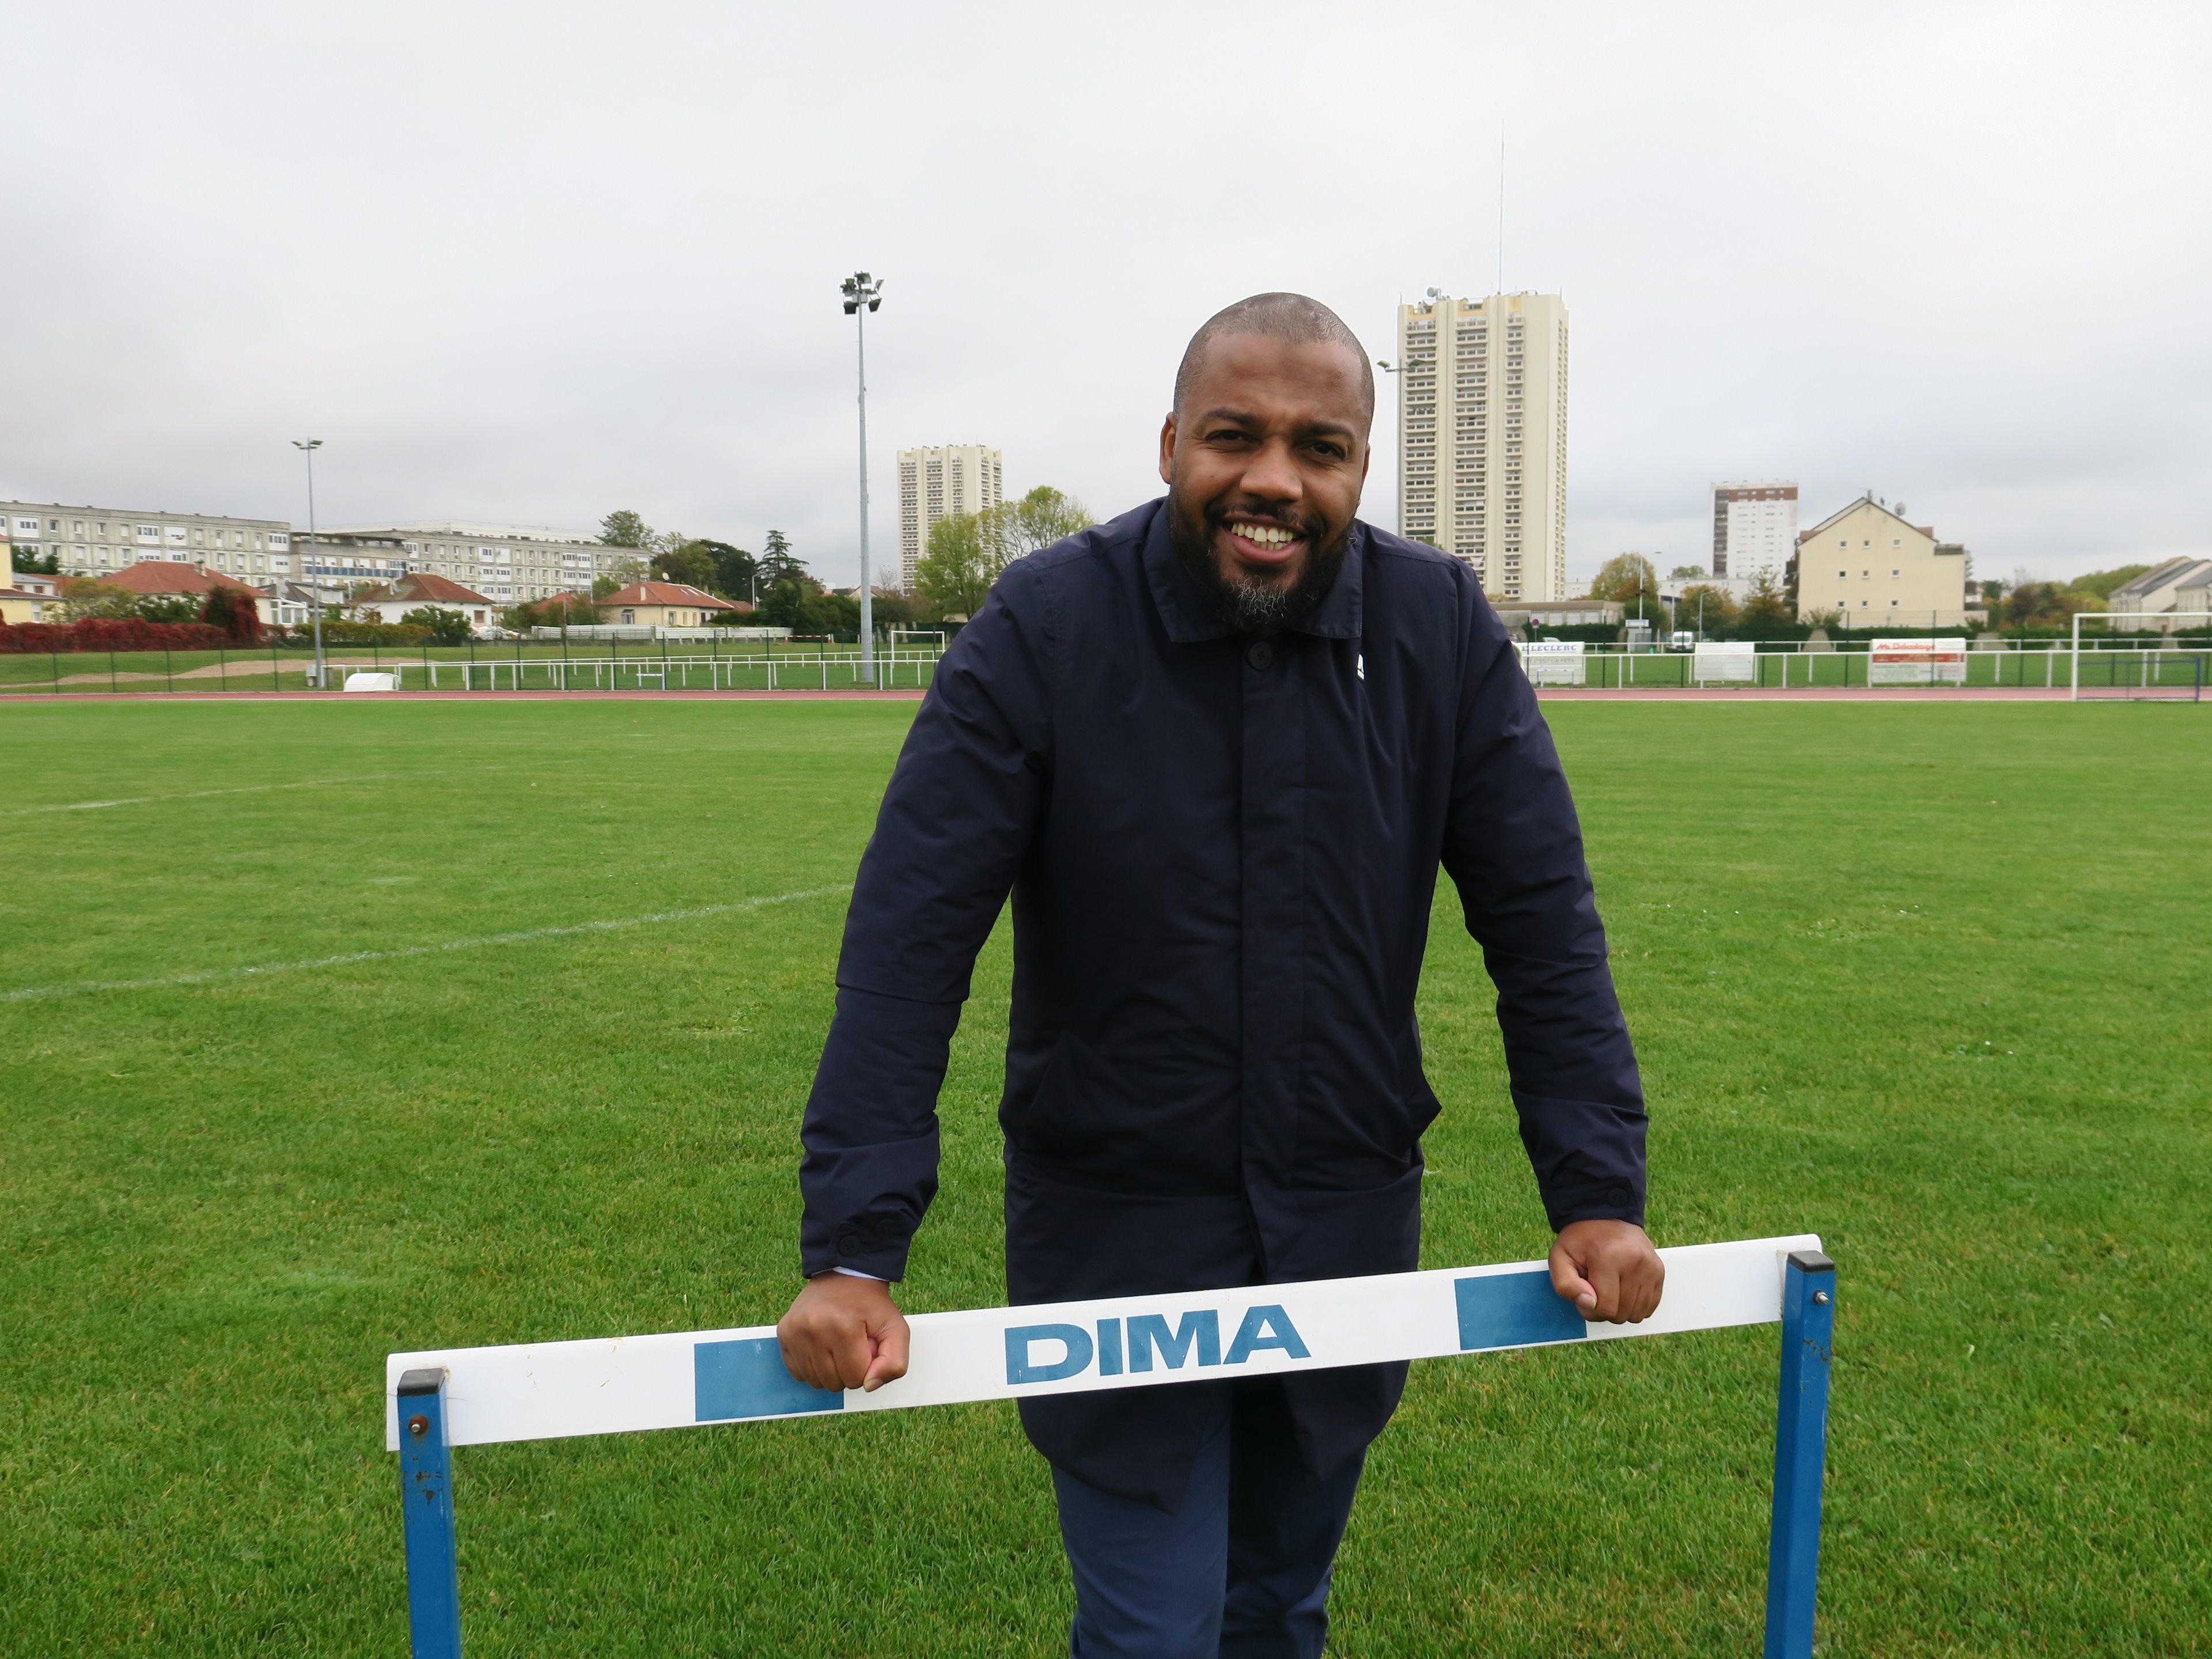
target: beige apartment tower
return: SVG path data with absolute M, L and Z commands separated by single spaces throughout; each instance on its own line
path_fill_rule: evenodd
M 950 515 L 975 514 L 1000 505 L 1003 499 L 1002 459 L 999 451 L 977 445 L 923 447 L 897 451 L 900 512 L 900 586 L 908 594 L 915 591 L 916 567 L 927 549 L 930 530 L 939 520 Z
M 1399 307 L 1401 533 L 1454 554 L 1473 566 L 1488 595 L 1498 600 L 1553 602 L 1567 597 L 1565 529 L 1569 317 L 1560 295 L 1525 293 L 1462 300 L 1431 289 L 1427 299 Z

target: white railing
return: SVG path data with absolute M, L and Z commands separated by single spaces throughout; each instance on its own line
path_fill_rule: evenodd
M 830 689 L 860 686 L 862 659 L 855 650 L 806 656 L 792 653 L 738 657 L 684 654 L 591 657 L 538 655 L 514 658 L 487 657 L 474 661 L 429 660 L 426 665 L 432 690 L 453 682 L 441 677 L 456 675 L 461 690 L 531 690 L 531 684 L 558 690 L 641 689 L 721 690 L 761 689 L 751 683 L 764 677 L 766 690 Z M 876 653 L 877 685 L 883 689 L 926 685 L 938 659 L 935 653 L 901 653 L 885 651 Z

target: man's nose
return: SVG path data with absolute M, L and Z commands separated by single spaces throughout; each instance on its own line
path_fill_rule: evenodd
M 1287 501 L 1298 499 L 1303 494 L 1303 482 L 1285 441 L 1274 441 L 1262 445 L 1254 456 L 1241 481 L 1248 494 L 1270 500 Z

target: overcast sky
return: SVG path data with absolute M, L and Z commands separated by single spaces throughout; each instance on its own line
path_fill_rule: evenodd
M 9 3 L 0 39 L 0 497 L 306 520 L 295 436 L 319 435 L 323 524 L 459 517 L 590 527 L 611 508 L 750 546 L 780 526 L 825 579 L 857 576 L 853 330 L 836 284 L 858 267 L 888 278 L 868 338 L 875 550 L 895 560 L 896 447 L 975 441 L 1003 449 L 1009 491 L 1055 483 L 1105 517 L 1157 494 L 1155 437 L 1180 348 L 1206 314 L 1249 291 L 1295 288 L 1328 301 L 1385 357 L 1401 297 L 1496 286 L 1500 124 L 1506 132 L 1505 287 L 1564 293 L 1572 319 L 1569 566 L 1578 577 L 1626 548 L 1700 562 L 1711 549 L 1705 488 L 1716 477 L 1798 479 L 1807 525 L 1870 487 L 1972 550 L 1978 573 L 2057 575 L 2211 545 L 2212 7 L 2115 5 L 1055 5 L 439 4 Z M 1385 404 L 1365 516 L 1394 522 L 1395 420 Z

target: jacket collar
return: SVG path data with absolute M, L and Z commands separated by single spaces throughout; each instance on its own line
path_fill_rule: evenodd
M 1231 630 L 1218 616 L 1176 556 L 1166 498 L 1157 499 L 1141 544 L 1141 556 L 1148 583 L 1168 638 L 1179 644 L 1228 637 Z M 1363 625 L 1363 576 L 1369 538 L 1364 522 L 1355 520 L 1338 577 L 1316 611 L 1291 631 L 1324 638 L 1357 638 Z

